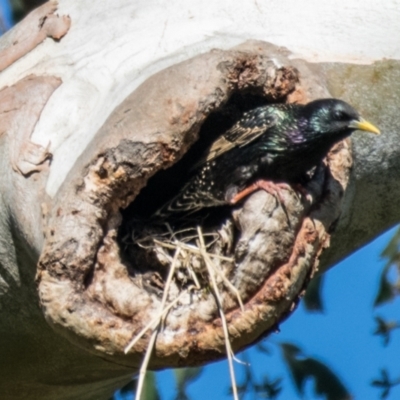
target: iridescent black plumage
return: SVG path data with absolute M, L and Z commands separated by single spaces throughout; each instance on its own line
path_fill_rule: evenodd
M 293 184 L 302 182 L 307 172 L 322 161 L 331 147 L 337 142 L 347 137 L 357 129 L 378 133 L 377 128 L 361 118 L 357 112 L 347 103 L 334 99 L 322 99 L 304 105 L 284 104 L 273 104 L 256 108 L 244 114 L 242 119 L 213 143 L 199 163 L 195 165 L 187 182 L 175 197 L 157 211 L 156 215 L 166 215 L 178 212 L 193 212 L 205 207 L 232 204 L 240 192 L 256 181 L 263 180 Z

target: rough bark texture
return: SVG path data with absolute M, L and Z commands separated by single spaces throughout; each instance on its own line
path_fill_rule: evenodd
M 150 268 L 144 265 L 131 269 L 121 259 L 117 233 L 121 220 L 120 209 L 128 206 L 153 174 L 179 160 L 183 153 L 197 137 L 201 126 L 210 114 L 222 109 L 233 94 L 244 93 L 263 96 L 271 101 L 295 100 L 305 102 L 314 98 L 328 95 L 321 85 L 308 86 L 310 81 L 319 79 L 300 63 L 289 62 L 283 53 L 260 43 L 245 51 L 215 51 L 192 59 L 161 72 L 148 80 L 121 104 L 109 118 L 99 132 L 95 146 L 86 149 L 63 185 L 47 207 L 45 218 L 45 244 L 40 258 L 38 278 L 40 296 L 45 315 L 51 325 L 70 339 L 92 352 L 127 365 L 138 367 L 148 343 L 148 334 L 126 355 L 122 351 L 133 336 L 142 330 L 159 312 L 161 298 L 140 285 L 137 275 Z M 278 324 L 294 307 L 317 262 L 317 257 L 327 242 L 326 230 L 340 213 L 340 200 L 348 180 L 348 173 L 344 172 L 338 188 L 326 190 L 331 178 L 322 177 L 315 185 L 320 187 L 313 206 L 319 209 L 311 215 L 314 222 L 305 218 L 310 209 L 310 204 L 302 203 L 294 193 L 288 193 L 286 204 L 290 225 L 283 209 L 277 205 L 275 197 L 262 194 L 251 196 L 242 210 L 237 210 L 233 217 L 239 232 L 237 247 L 224 256 L 232 256 L 235 262 L 224 269 L 232 271 L 229 276 L 245 301 L 245 312 L 238 311 L 237 306 L 226 300 L 232 346 L 237 350 L 252 343 Z M 204 288 L 194 293 L 187 293 L 167 317 L 164 330 L 158 335 L 155 353 L 150 363 L 153 368 L 169 366 L 195 365 L 224 356 L 224 339 L 218 311 L 212 294 L 204 295 Z M 347 172 L 349 167 L 349 148 L 343 145 L 330 156 Z M 233 242 L 233 228 L 224 231 L 229 242 Z
M 234 263 L 219 266 L 239 290 L 246 307 L 241 311 L 232 295 L 221 286 L 233 348 L 239 349 L 249 345 L 270 331 L 293 310 L 305 286 L 317 267 L 321 251 L 328 246 L 331 229 L 336 226 L 330 249 L 324 254 L 324 268 L 329 266 L 398 220 L 400 186 L 396 184 L 399 169 L 396 98 L 400 67 L 398 61 L 384 61 L 366 66 L 334 64 L 311 64 L 292 57 L 288 51 L 259 41 L 250 41 L 229 50 L 209 50 L 209 44 L 180 56 L 173 47 L 165 51 L 161 40 L 134 53 L 130 34 L 135 33 L 128 15 L 137 15 L 131 1 L 125 4 L 130 13 L 110 7 L 93 15 L 93 26 L 75 11 L 82 5 L 65 0 L 62 15 L 71 12 L 72 28 L 59 43 L 49 39 L 36 47 L 24 47 L 27 54 L 6 68 L 0 77 L 0 102 L 3 130 L 0 136 L 1 168 L 0 197 L 0 308 L 2 312 L 0 334 L 2 339 L 0 391 L 7 398 L 58 399 L 106 399 L 138 366 L 148 342 L 148 333 L 124 356 L 123 349 L 132 337 L 158 313 L 165 274 L 149 275 L 156 280 L 161 276 L 158 291 L 138 279 L 143 273 L 122 260 L 117 230 L 122 222 L 121 210 L 130 204 L 153 175 L 179 161 L 191 145 L 203 135 L 201 128 L 211 113 L 222 110 L 235 93 L 259 95 L 270 101 L 305 102 L 318 97 L 336 96 L 348 101 L 383 130 L 382 139 L 354 137 L 354 169 L 352 163 L 350 140 L 339 144 L 328 156 L 325 170 L 318 173 L 310 188 L 314 198 L 311 205 L 290 192 L 284 195 L 290 222 L 273 197 L 258 191 L 228 217 L 223 237 L 227 244 L 233 242 L 229 237 L 235 228 L 236 247 L 223 254 L 234 258 Z M 185 295 L 167 317 L 165 329 L 159 334 L 151 364 L 153 368 L 199 364 L 225 356 L 221 323 L 213 295 L 199 291 L 193 296 Z M 99 31 L 96 18 L 112 20 L 114 10 L 119 17 L 116 31 L 106 40 L 107 30 Z M 154 51 L 156 62 L 133 64 L 146 51 Z M 4 53 L 13 42 L 5 38 L 1 47 Z M 38 27 L 43 21 L 40 11 L 35 17 Z M 109 52 L 103 53 L 103 45 L 112 43 Z M 172 301 L 178 292 L 176 286 L 168 300 Z M 63 35 L 68 29 L 69 23 L 62 25 Z M 121 57 L 112 64 L 114 52 Z M 141 18 L 152 13 L 147 8 Z M 245 34 L 246 39 L 259 36 Z M 120 48 L 130 51 L 128 57 Z

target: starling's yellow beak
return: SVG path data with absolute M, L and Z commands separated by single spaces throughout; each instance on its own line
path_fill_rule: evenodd
M 379 135 L 380 133 L 379 129 L 369 122 L 362 118 L 358 119 L 360 120 L 354 120 L 350 122 L 349 127 L 352 128 L 363 131 L 365 131 L 373 133 Z

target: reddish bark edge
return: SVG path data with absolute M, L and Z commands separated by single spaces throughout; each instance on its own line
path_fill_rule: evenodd
M 71 20 L 69 16 L 59 16 L 55 14 L 58 6 L 58 2 L 53 0 L 46 3 L 37 8 L 30 13 L 11 31 L 2 38 L 6 45 L 0 52 L 0 71 L 4 70 L 16 61 L 31 51 L 47 38 L 52 38 L 59 41 L 68 31 L 71 24 Z
M 157 310 L 159 299 L 133 282 L 120 258 L 120 250 L 116 241 L 117 230 L 121 222 L 120 207 L 127 207 L 153 174 L 177 161 L 196 138 L 201 125 L 210 113 L 221 108 L 234 91 L 254 91 L 274 100 L 283 96 L 288 101 L 298 100 L 305 101 L 329 95 L 315 74 L 311 73 L 303 62 L 288 61 L 285 52 L 265 43 L 250 42 L 238 50 L 210 52 L 156 74 L 142 85 L 116 109 L 99 132 L 94 143 L 84 153 L 44 215 L 45 243 L 39 262 L 37 280 L 44 314 L 53 328 L 81 347 L 120 364 L 137 367 L 146 349 L 150 333 L 146 334 L 126 356 L 122 353 L 129 340 L 151 320 Z M 329 243 L 328 228 L 339 217 L 342 197 L 349 178 L 351 155 L 349 142 L 342 142 L 334 148 L 327 159 L 329 173 L 315 184 L 324 194 L 311 209 L 290 192 L 285 200 L 290 214 L 291 229 L 282 210 L 276 207 L 275 199 L 263 192 L 257 192 L 247 200 L 234 218 L 242 228 L 242 260 L 236 267 L 232 278 L 246 301 L 244 313 L 232 306 L 231 295 L 225 294 L 230 309 L 227 313 L 231 342 L 235 350 L 246 347 L 276 327 L 295 307 L 310 277 L 317 267 L 319 254 Z M 223 357 L 225 349 L 220 319 L 209 297 L 193 312 L 188 304 L 183 303 L 168 315 L 165 329 L 159 334 L 150 368 L 197 365 Z M 261 233 L 246 229 L 246 222 L 253 218 L 262 224 Z M 262 235 L 260 255 L 249 245 L 258 239 Z
M 26 177 L 31 175 L 35 172 L 39 172 L 48 168 L 48 163 L 45 161 L 50 161 L 52 156 L 48 149 L 31 141 L 31 136 L 43 110 L 53 92 L 61 85 L 62 81 L 58 77 L 50 76 L 40 76 L 30 75 L 17 82 L 12 86 L 3 88 L 0 92 L 0 113 L 3 130 L 0 135 L 4 134 L 7 137 L 9 154 L 9 161 L 13 170 L 19 174 Z

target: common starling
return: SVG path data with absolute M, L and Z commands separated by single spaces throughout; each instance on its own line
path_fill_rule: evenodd
M 307 172 L 320 164 L 332 146 L 336 143 L 352 134 L 356 129 L 379 134 L 379 130 L 361 117 L 355 109 L 345 102 L 337 99 L 320 99 L 304 105 L 288 104 L 272 104 L 259 107 L 245 113 L 237 123 L 218 138 L 205 153 L 201 160 L 194 166 L 188 179 L 178 194 L 156 212 L 154 216 L 164 216 L 176 213 L 185 213 L 198 211 L 202 208 L 237 203 L 249 194 L 259 189 L 263 189 L 279 198 L 281 189 L 304 183 Z

